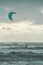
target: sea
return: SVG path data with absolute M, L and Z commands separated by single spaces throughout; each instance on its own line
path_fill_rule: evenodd
M 2 43 L 1 41 L 0 46 L 0 65 L 43 65 L 43 43 L 39 42 L 41 43 L 33 42 L 4 42 Z

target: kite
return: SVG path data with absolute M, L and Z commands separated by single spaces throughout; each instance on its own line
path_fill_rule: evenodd
M 9 12 L 8 16 L 11 21 L 13 21 L 12 15 L 17 13 L 15 12 Z

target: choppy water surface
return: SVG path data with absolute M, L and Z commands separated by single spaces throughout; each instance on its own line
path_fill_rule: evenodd
M 0 65 L 43 65 L 43 61 L 27 61 L 29 62 L 25 61 L 26 62 L 22 61 L 13 61 L 15 62 L 11 61 L 13 62 L 0 62 Z
M 10 44 L 9 43 L 7 44 L 0 44 L 0 65 L 43 65 L 43 43 L 37 44 L 39 43 L 34 43 L 28 44 L 30 43 L 26 44 L 27 43 L 24 44 L 20 43 L 22 44 L 18 43 L 20 44 L 12 44 L 14 43 Z

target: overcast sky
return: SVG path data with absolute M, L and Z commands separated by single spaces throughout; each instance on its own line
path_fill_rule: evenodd
M 3 42 L 1 41 L 6 42 L 43 42 L 43 0 L 0 0 L 0 42 Z M 10 19 L 8 17 L 9 12 L 13 11 L 17 13 L 12 16 L 13 20 L 14 21 L 10 21 Z

